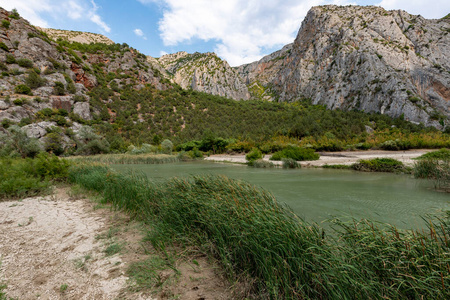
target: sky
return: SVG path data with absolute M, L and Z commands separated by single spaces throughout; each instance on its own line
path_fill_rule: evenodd
M 98 33 L 105 35 L 116 43 L 125 43 L 147 55 L 158 57 L 168 53 L 183 51 L 190 53 L 199 52 L 214 52 L 232 66 L 236 66 L 258 60 L 263 56 L 280 49 L 287 44 L 293 42 L 304 18 L 312 6 L 329 4 L 348 5 L 376 5 L 388 9 L 402 9 L 412 14 L 421 15 L 426 18 L 442 18 L 450 12 L 450 0 L 292 0 L 0 0 L 0 6 L 8 10 L 16 8 L 21 16 L 29 20 L 31 24 L 42 27 Z

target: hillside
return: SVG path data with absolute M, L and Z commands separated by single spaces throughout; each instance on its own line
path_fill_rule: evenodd
M 297 50 L 295 42 L 258 62 L 238 68 L 232 68 L 213 53 L 202 54 L 181 52 L 157 58 L 147 57 L 125 44 L 81 43 L 64 38 L 52 39 L 44 32 L 32 26 L 17 14 L 0 9 L 0 145 L 0 155 L 17 155 L 14 149 L 20 143 L 12 144 L 14 138 L 22 139 L 24 133 L 33 140 L 19 154 L 23 156 L 34 153 L 39 149 L 59 154 L 90 154 L 106 152 L 124 152 L 129 145 L 158 144 L 167 137 L 177 145 L 195 140 L 205 139 L 219 143 L 221 151 L 235 142 L 234 151 L 247 151 L 257 144 L 278 140 L 284 143 L 300 143 L 318 150 L 335 150 L 372 147 L 394 139 L 389 145 L 392 149 L 406 149 L 418 147 L 444 147 L 448 137 L 430 128 L 406 122 L 404 117 L 393 119 L 383 114 L 371 114 L 355 111 L 327 110 L 321 105 L 312 105 L 316 98 L 308 99 L 299 95 L 281 103 L 260 100 L 282 99 L 277 83 L 281 70 L 288 71 L 284 66 L 291 62 Z M 266 146 L 266 151 L 277 150 L 280 144 Z M 414 142 L 404 141 L 411 134 L 417 134 Z M 215 149 L 210 142 L 204 151 Z M 236 101 L 229 98 L 242 99 L 250 101 Z M 426 135 L 431 132 L 433 139 Z
M 327 6 L 313 7 L 308 13 L 290 50 L 276 56 L 269 56 L 256 63 L 240 67 L 240 72 L 250 83 L 257 81 L 272 88 L 281 101 L 291 101 L 300 97 L 311 98 L 314 104 L 323 104 L 332 109 L 338 108 L 348 110 L 355 109 L 386 114 L 393 117 L 403 115 L 407 120 L 443 129 L 443 124 L 449 124 L 450 110 L 450 40 L 450 24 L 448 19 L 436 20 L 429 20 L 400 11 L 387 11 L 379 7 L 341 6 Z
M 105 36 L 100 34 L 86 32 L 63 30 L 47 28 L 35 27 L 39 30 L 43 32 L 50 38 L 54 40 L 62 39 L 71 42 L 76 42 L 85 44 L 96 43 L 103 43 L 109 45 L 115 44 L 114 42 Z

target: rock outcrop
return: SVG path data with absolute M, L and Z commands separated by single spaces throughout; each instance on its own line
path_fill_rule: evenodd
M 239 75 L 237 71 L 229 66 L 227 62 L 221 59 L 214 53 L 199 53 L 189 54 L 185 52 L 177 52 L 179 53 L 165 55 L 158 59 L 158 63 L 166 70 L 165 74 L 169 74 L 171 80 L 179 85 L 183 88 L 190 88 L 196 91 L 204 92 L 230 98 L 237 100 L 247 100 L 251 97 L 248 89 L 243 80 Z
M 448 18 L 437 20 L 428 20 L 420 16 L 411 15 L 403 11 L 387 11 L 382 8 L 373 6 L 330 6 L 312 7 L 302 24 L 294 43 L 255 63 L 238 67 L 239 72 L 249 84 L 257 83 L 265 87 L 271 87 L 271 92 L 277 95 L 279 101 L 290 101 L 304 97 L 311 98 L 314 104 L 323 104 L 332 109 L 338 108 L 347 110 L 356 109 L 368 112 L 377 112 L 394 117 L 404 116 L 409 121 L 436 127 L 441 129 L 449 123 L 450 109 L 450 26 Z
M 83 44 L 98 43 L 102 43 L 110 45 L 115 43 L 112 40 L 103 35 L 94 33 L 75 31 L 55 29 L 48 28 L 36 27 L 39 30 L 43 32 L 48 35 L 48 37 L 54 40 L 58 40 L 58 38 L 72 42 L 78 42 Z

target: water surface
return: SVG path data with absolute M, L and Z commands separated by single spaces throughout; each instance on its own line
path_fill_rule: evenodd
M 269 191 L 276 197 L 279 202 L 285 203 L 294 210 L 296 214 L 310 221 L 320 222 L 333 217 L 353 217 L 359 219 L 363 218 L 395 225 L 401 228 L 418 228 L 423 227 L 422 216 L 450 209 L 450 199 L 449 194 L 435 191 L 430 182 L 413 178 L 409 175 L 400 175 L 385 173 L 366 173 L 347 170 L 315 169 L 304 169 L 288 170 L 276 168 L 272 169 L 258 169 L 245 166 L 203 161 L 199 162 L 166 164 L 156 165 L 112 165 L 117 170 L 123 172 L 130 170 L 142 172 L 154 180 L 163 180 L 174 177 L 186 177 L 192 175 L 225 175 L 231 178 L 240 179 L 256 185 Z

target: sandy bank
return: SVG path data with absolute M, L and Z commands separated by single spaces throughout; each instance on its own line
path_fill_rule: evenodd
M 413 149 L 415 150 L 399 151 L 369 150 L 370 151 L 353 151 L 331 152 L 320 152 L 320 159 L 316 161 L 304 161 L 300 163 L 304 167 L 319 167 L 327 164 L 332 165 L 340 164 L 349 165 L 355 163 L 361 159 L 384 158 L 393 158 L 403 162 L 405 164 L 411 166 L 415 163 L 413 159 L 433 150 L 427 149 Z M 221 155 L 212 155 L 204 159 L 207 160 L 219 162 L 246 163 L 245 154 L 231 155 L 219 154 Z M 266 155 L 263 160 L 269 160 L 271 155 Z M 275 161 L 271 161 L 275 164 L 281 165 L 281 162 Z

